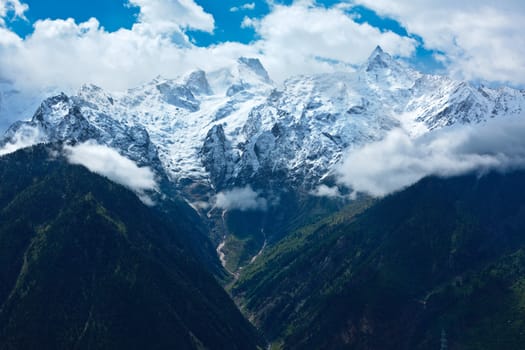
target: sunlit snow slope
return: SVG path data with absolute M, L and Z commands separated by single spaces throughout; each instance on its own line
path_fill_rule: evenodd
M 307 190 L 314 188 L 336 165 L 346 150 L 384 137 L 389 130 L 400 126 L 413 136 L 456 123 L 478 123 L 494 117 L 510 117 L 521 113 L 525 105 L 525 92 L 509 88 L 491 89 L 437 75 L 425 75 L 410 68 L 377 47 L 366 62 L 354 72 L 346 72 L 293 77 L 276 87 L 258 59 L 241 58 L 232 66 L 213 72 L 196 71 L 175 79 L 157 78 L 142 86 L 119 93 L 109 92 L 92 85 L 84 85 L 75 96 L 58 95 L 44 101 L 30 121 L 18 122 L 10 127 L 0 145 L 19 144 L 24 146 L 32 143 L 53 141 L 82 142 L 90 139 L 115 148 L 140 165 L 147 165 L 166 175 L 186 193 L 191 193 L 196 186 L 211 193 L 232 187 L 272 180 L 272 176 L 288 184 Z

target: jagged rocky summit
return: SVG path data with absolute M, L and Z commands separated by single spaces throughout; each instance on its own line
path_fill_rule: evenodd
M 346 150 L 383 138 L 391 129 L 400 127 L 415 136 L 453 124 L 478 123 L 494 117 L 519 115 L 525 105 L 525 92 L 505 87 L 497 89 L 475 86 L 467 82 L 454 80 L 444 76 L 421 74 L 377 47 L 363 65 L 354 71 L 291 77 L 281 87 L 273 82 L 258 59 L 241 57 L 234 65 L 210 72 L 199 70 L 175 79 L 156 78 L 150 82 L 124 92 L 110 92 L 93 85 L 84 85 L 74 97 L 63 94 L 45 99 L 30 121 L 15 122 L 7 131 L 0 145 L 27 139 L 27 143 L 64 141 L 76 143 L 91 140 L 112 147 L 141 166 L 149 166 L 173 183 L 192 201 L 198 196 L 205 199 L 219 191 L 249 184 L 257 188 L 286 187 L 308 191 L 316 187 L 338 163 Z

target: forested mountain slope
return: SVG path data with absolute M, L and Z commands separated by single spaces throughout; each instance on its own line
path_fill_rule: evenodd
M 525 340 L 525 171 L 506 174 L 494 173 L 481 177 L 474 175 L 446 179 L 428 178 L 405 190 L 373 203 L 363 199 L 328 219 L 298 231 L 264 253 L 244 271 L 232 291 L 244 309 L 263 330 L 270 340 L 286 349 L 438 349 L 446 342 L 449 349 L 522 349 Z

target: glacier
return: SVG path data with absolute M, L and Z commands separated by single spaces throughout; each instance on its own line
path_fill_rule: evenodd
M 142 85 L 123 92 L 111 92 L 90 84 L 83 85 L 74 95 L 58 94 L 44 100 L 31 119 L 11 124 L 0 143 L 0 147 L 12 146 L 32 129 L 37 136 L 32 142 L 59 142 L 75 144 L 91 140 L 115 149 L 141 166 L 148 166 L 174 186 L 189 202 L 208 201 L 219 191 L 250 185 L 257 190 L 291 188 L 308 192 L 313 190 L 331 175 L 347 151 L 384 138 L 392 129 L 401 128 L 414 137 L 451 125 L 479 123 L 498 117 L 510 118 L 523 115 L 525 104 L 525 92 L 507 87 L 489 88 L 439 75 L 422 74 L 385 52 L 378 46 L 364 63 L 354 71 L 293 76 L 280 85 L 274 83 L 258 59 L 241 57 L 232 65 L 210 72 L 200 70 L 172 79 L 158 77 Z

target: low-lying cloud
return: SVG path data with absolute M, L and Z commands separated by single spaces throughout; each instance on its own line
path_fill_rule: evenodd
M 490 170 L 505 171 L 525 167 L 525 118 L 492 120 L 486 123 L 470 126 L 461 126 L 445 128 L 413 139 L 401 129 L 394 130 L 383 140 L 349 152 L 336 172 L 339 183 L 359 192 L 363 192 L 376 196 L 383 196 L 411 185 L 429 175 L 451 176 L 474 172 L 483 173 Z
M 42 134 L 38 128 L 25 125 L 23 125 L 12 138 L 9 142 L 7 142 L 4 146 L 0 148 L 0 156 L 15 152 L 17 150 L 31 146 L 41 141 L 42 139 Z
M 89 141 L 75 146 L 65 146 L 64 148 L 68 161 L 73 164 L 83 165 L 91 171 L 104 176 L 110 180 L 126 187 L 134 191 L 144 203 L 149 205 L 153 204 L 144 192 L 148 190 L 157 190 L 157 185 L 154 172 L 148 167 L 138 167 L 136 163 L 120 154 L 114 149 L 97 143 L 93 141 Z
M 249 185 L 242 188 L 235 188 L 231 190 L 219 192 L 215 198 L 215 207 L 227 210 L 239 210 L 243 211 L 258 210 L 266 210 L 268 204 L 266 199 L 260 196 L 260 193 L 255 191 Z
M 335 187 L 330 187 L 324 184 L 321 184 L 312 191 L 309 193 L 315 196 L 322 197 L 328 197 L 333 198 L 342 197 L 338 187 L 334 186 Z

